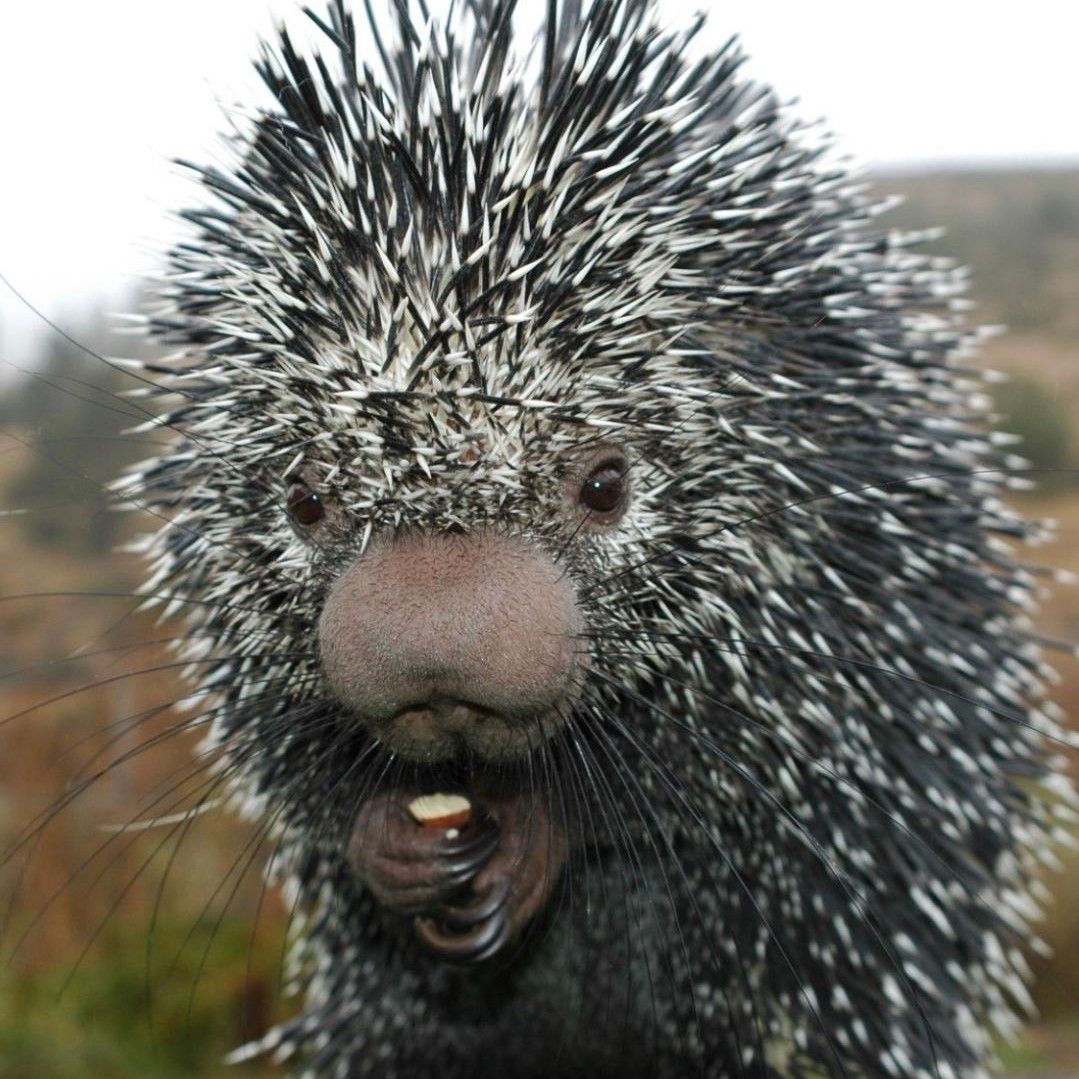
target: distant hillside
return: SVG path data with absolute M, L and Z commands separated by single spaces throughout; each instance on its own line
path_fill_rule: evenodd
M 880 191 L 902 194 L 907 201 L 886 218 L 894 226 L 908 228 L 944 226 L 947 234 L 930 248 L 969 265 L 974 273 L 973 295 L 978 301 L 977 321 L 1005 323 L 1012 332 L 1071 341 L 1079 340 L 1079 169 L 1049 169 L 1010 172 L 972 170 L 909 175 L 882 175 L 876 178 Z

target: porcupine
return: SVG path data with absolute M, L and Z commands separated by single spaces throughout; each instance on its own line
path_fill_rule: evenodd
M 305 919 L 296 962 L 307 1006 L 246 1052 L 276 1051 L 313 1076 L 982 1076 L 991 1037 L 1022 1006 L 1029 881 L 1049 835 L 1054 766 L 1041 656 L 1026 619 L 1035 588 L 1005 542 L 1035 531 L 1001 501 L 1014 460 L 988 427 L 978 376 L 960 365 L 977 336 L 963 322 L 963 274 L 876 223 L 882 206 L 767 89 L 744 77 L 736 44 L 690 58 L 701 24 L 664 30 L 650 0 L 551 0 L 536 38 L 521 35 L 514 0 L 466 0 L 444 22 L 398 4 L 363 61 L 345 0 L 314 19 L 327 42 L 321 56 L 299 53 L 284 30 L 257 65 L 274 99 L 233 137 L 231 166 L 199 170 L 215 204 L 187 214 L 195 236 L 176 247 L 153 334 L 180 349 L 148 370 L 172 400 L 159 425 L 179 432 L 173 447 L 127 480 L 129 497 L 170 521 L 146 544 L 156 566 L 148 591 L 173 597 L 199 635 L 188 647 L 202 694 L 219 701 L 212 734 L 240 795 L 275 823 L 279 866 Z M 404 810 L 417 791 L 462 792 L 477 812 L 458 832 L 421 829 Z

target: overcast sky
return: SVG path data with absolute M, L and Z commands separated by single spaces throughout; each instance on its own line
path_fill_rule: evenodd
M 71 321 L 99 295 L 116 306 L 135 275 L 151 267 L 176 229 L 167 211 L 197 199 L 190 182 L 169 161 L 175 156 L 212 159 L 223 103 L 262 100 L 248 64 L 257 40 L 283 15 L 295 26 L 300 0 L 0 0 L 0 271 L 50 316 Z M 775 85 L 807 118 L 826 117 L 844 149 L 869 165 L 1072 161 L 1079 164 L 1079 78 L 1076 55 L 1079 6 L 1063 0 L 1026 0 L 1022 4 L 974 0 L 821 0 L 817 2 L 714 0 L 708 37 L 717 44 L 736 31 L 753 57 L 749 71 Z M 5 290 L 0 287 L 0 360 L 24 362 L 36 320 Z M 660 0 L 672 19 L 688 18 L 701 1 Z

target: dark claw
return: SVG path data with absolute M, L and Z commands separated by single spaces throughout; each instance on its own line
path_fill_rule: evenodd
M 492 918 L 506 903 L 510 890 L 510 880 L 503 878 L 490 885 L 482 895 L 470 902 L 462 904 L 444 903 L 437 910 L 437 921 L 449 931 L 460 933 L 467 931 Z
M 503 909 L 473 933 L 463 935 L 445 932 L 432 918 L 421 917 L 416 919 L 415 926 L 418 937 L 428 948 L 446 960 L 463 963 L 478 963 L 496 954 L 505 942 L 508 935 L 508 920 Z
M 466 829 L 461 836 L 447 842 L 439 852 L 439 864 L 448 883 L 462 885 L 467 884 L 490 858 L 499 844 L 499 827 L 491 817 L 485 815 L 474 827 Z

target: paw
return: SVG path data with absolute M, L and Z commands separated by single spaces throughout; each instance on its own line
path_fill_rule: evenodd
M 420 940 L 437 955 L 455 962 L 478 963 L 493 957 L 518 936 L 548 901 L 565 862 L 565 841 L 562 831 L 539 804 L 518 799 L 492 804 L 490 811 L 499 826 L 497 845 L 473 878 L 464 895 L 441 903 L 415 921 Z
M 512 934 L 509 913 L 509 880 L 501 878 L 487 885 L 478 895 L 473 888 L 471 898 L 456 903 L 450 902 L 438 904 L 428 915 L 416 917 L 416 935 L 429 950 L 447 960 L 463 963 L 477 963 L 491 957 L 501 950 Z

